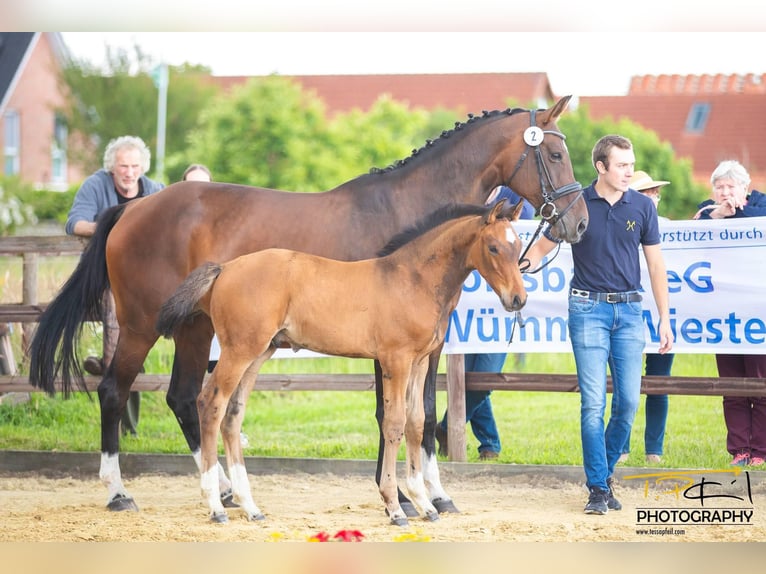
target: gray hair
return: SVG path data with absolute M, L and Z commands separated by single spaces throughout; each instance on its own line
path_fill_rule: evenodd
M 121 136 L 110 141 L 105 149 L 103 160 L 103 167 L 107 172 L 112 172 L 115 166 L 117 151 L 124 149 L 136 149 L 140 152 L 142 173 L 146 173 L 150 169 L 151 153 L 149 149 L 141 138 L 136 136 Z
M 727 160 L 721 162 L 712 173 L 710 180 L 711 184 L 715 185 L 716 181 L 720 179 L 731 179 L 746 188 L 750 185 L 751 179 L 746 169 L 737 160 Z

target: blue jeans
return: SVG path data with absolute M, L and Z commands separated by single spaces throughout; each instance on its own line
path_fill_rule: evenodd
M 487 451 L 500 452 L 501 448 L 499 435 L 492 409 L 490 397 L 492 391 L 466 391 L 465 395 L 466 401 L 466 422 L 470 422 L 472 431 L 479 443 L 478 452 Z M 486 353 L 482 354 L 465 354 L 465 372 L 488 372 L 497 373 L 501 372 L 506 358 L 506 353 Z M 446 410 L 439 425 L 446 431 L 447 427 L 447 413 Z
M 581 396 L 581 436 L 586 486 L 607 489 L 607 480 L 612 474 L 632 425 L 639 402 L 641 385 L 642 355 L 645 345 L 641 302 L 617 303 L 597 302 L 583 297 L 570 297 L 568 328 L 574 355 Z M 606 405 L 606 376 L 608 363 L 611 371 L 613 386 L 612 410 L 605 429 L 604 420 Z
M 668 395 L 647 395 L 645 405 L 646 426 L 644 434 L 645 454 L 663 455 L 664 438 L 669 405 Z M 646 364 L 645 375 L 670 376 L 673 362 L 674 354 L 646 353 Z M 630 453 L 630 433 L 622 449 L 623 453 Z

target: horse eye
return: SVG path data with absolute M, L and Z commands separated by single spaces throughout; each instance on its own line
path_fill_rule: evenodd
M 551 156 L 553 161 L 561 161 L 563 156 L 562 155 L 562 154 L 558 152 L 555 152 L 551 154 Z
M 496 246 L 494 245 L 490 245 L 489 248 L 490 253 L 495 254 L 499 253 L 498 252 L 498 250 Z

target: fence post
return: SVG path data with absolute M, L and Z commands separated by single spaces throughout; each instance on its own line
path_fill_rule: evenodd
M 25 252 L 23 254 L 22 304 L 27 305 L 34 305 L 38 304 L 38 254 L 35 252 Z M 24 323 L 22 326 L 22 348 L 25 354 L 28 349 L 28 346 L 32 339 L 37 326 L 37 323 Z
M 466 426 L 465 395 L 465 377 L 464 356 L 460 354 L 449 354 L 447 358 L 447 367 L 446 380 L 448 403 L 448 426 L 447 430 L 448 446 L 448 457 L 450 461 L 463 462 L 467 461 L 465 430 Z

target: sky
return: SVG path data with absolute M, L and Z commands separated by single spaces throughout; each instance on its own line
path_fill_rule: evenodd
M 368 74 L 509 72 L 546 72 L 554 93 L 561 95 L 590 96 L 627 94 L 631 76 L 649 74 L 766 74 L 766 33 L 735 31 L 676 31 L 564 32 L 560 31 L 462 32 L 362 32 L 348 31 L 326 32 L 296 31 L 272 32 L 230 32 L 65 32 L 62 37 L 74 56 L 102 63 L 107 46 L 131 48 L 135 43 L 155 61 L 176 65 L 186 62 L 208 66 L 214 75 L 257 75 Z

